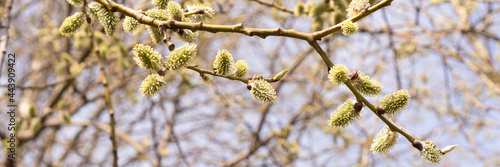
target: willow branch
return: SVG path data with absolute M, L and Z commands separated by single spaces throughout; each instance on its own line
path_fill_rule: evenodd
M 389 127 L 392 131 L 396 131 L 406 137 L 411 144 L 415 139 L 410 135 L 406 133 L 406 132 L 399 128 L 391 122 L 386 118 L 381 115 L 377 114 L 375 106 L 363 97 L 360 92 L 356 90 L 349 80 L 345 82 L 344 83 L 350 90 L 355 96 L 357 100 L 362 102 Z M 311 46 L 317 51 L 324 60 L 326 59 L 325 63 L 326 63 L 329 70 L 332 66 L 333 68 L 333 64 L 327 57 L 327 55 L 323 50 L 317 43 L 316 41 L 312 41 L 314 42 L 310 42 Z
M 90 24 L 87 24 L 90 31 L 90 35 L 93 45 L 95 53 L 99 61 L 98 62 L 101 75 L 101 80 L 104 87 L 104 93 L 105 103 L 108 110 L 110 116 L 110 120 L 109 124 L 110 128 L 110 139 L 112 143 L 113 165 L 113 167 L 118 167 L 117 143 L 116 139 L 115 126 L 114 110 L 112 104 L 110 91 L 107 77 L 105 72 L 104 65 L 104 61 L 101 55 L 100 56 L 99 46 L 97 40 L 94 36 L 94 34 L 92 28 Z M 86 3 L 85 0 L 84 3 Z
M 406 133 L 406 132 L 399 128 L 386 118 L 376 112 L 376 107 L 363 97 L 354 87 L 351 83 L 349 79 L 348 81 L 344 82 L 344 83 L 355 96 L 357 100 L 362 102 L 378 117 L 393 131 L 395 131 L 399 133 L 405 137 L 411 144 L 415 139 L 414 137 Z
M 314 36 L 314 39 L 319 40 L 322 38 L 341 30 L 341 27 L 344 23 L 349 21 L 356 22 L 366 17 L 376 11 L 384 7 L 389 6 L 390 6 L 393 0 L 384 0 L 369 8 L 355 16 L 347 19 L 340 23 L 338 23 L 338 24 L 328 28 L 321 31 L 315 32 L 311 34 Z
M 127 16 L 134 18 L 144 24 L 156 27 L 164 27 L 168 29 L 188 29 L 194 31 L 205 31 L 213 33 L 222 32 L 237 33 L 249 36 L 257 36 L 264 39 L 269 36 L 277 36 L 286 37 L 304 40 L 309 42 L 311 41 L 318 40 L 340 30 L 341 26 L 344 22 L 338 24 L 324 30 L 312 33 L 305 33 L 292 29 L 285 30 L 280 28 L 270 29 L 263 29 L 246 27 L 241 23 L 233 25 L 227 25 L 205 24 L 203 22 L 195 23 L 181 22 L 172 20 L 166 21 L 161 21 L 147 16 L 123 5 L 111 1 L 101 0 L 96 0 L 96 1 L 112 11 L 117 11 Z M 384 0 L 357 15 L 346 20 L 346 21 L 351 20 L 354 22 L 358 21 L 366 17 L 372 13 L 386 6 L 389 6 L 393 0 Z
M 248 84 L 253 78 L 245 78 L 237 77 L 233 75 L 222 75 L 215 73 L 215 72 L 204 69 L 199 68 L 196 66 L 187 66 L 187 68 L 197 72 L 201 74 L 205 74 L 220 77 L 225 78 L 231 80 L 235 80 L 243 82 Z M 272 78 L 267 78 L 269 79 L 264 79 L 265 81 L 270 82 L 275 82 L 279 81 Z

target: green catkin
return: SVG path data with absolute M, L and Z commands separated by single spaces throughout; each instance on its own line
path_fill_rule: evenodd
M 196 44 L 187 44 L 183 46 L 172 51 L 170 55 L 167 59 L 168 59 L 167 63 L 167 67 L 172 70 L 180 70 L 188 66 L 190 62 L 196 55 L 196 51 L 197 47 Z
M 376 96 L 382 93 L 383 92 L 382 90 L 383 86 L 377 81 L 373 79 L 367 75 L 363 73 L 359 73 L 359 75 L 358 79 L 354 80 L 352 83 L 355 88 L 362 94 L 368 96 L 372 96 L 370 97 Z
M 409 104 L 410 96 L 406 90 L 399 90 L 395 92 L 385 96 L 380 100 L 380 103 L 386 114 L 390 116 L 394 116 L 399 113 L 406 108 Z
M 104 6 L 98 3 L 97 3 L 94 2 L 89 5 L 92 10 L 93 8 L 93 13 L 97 18 L 103 26 L 106 34 L 106 36 L 111 36 L 115 32 L 117 24 L 117 19 L 114 14 L 114 13 L 110 11 Z
M 328 121 L 328 125 L 333 127 L 342 128 L 343 128 L 349 125 L 355 121 L 360 118 L 360 116 L 359 112 L 356 112 L 354 108 L 354 100 L 348 100 L 345 102 L 334 111 L 330 116 L 330 120 Z
M 183 20 L 184 11 L 183 11 L 181 6 L 177 3 L 173 1 L 169 1 L 168 3 L 167 10 L 170 18 L 174 19 L 175 20 L 179 21 Z
M 159 9 L 166 9 L 169 2 L 169 0 L 152 0 L 152 4 L 158 8 Z
M 214 69 L 215 73 L 221 75 L 225 75 L 229 74 L 232 69 L 234 64 L 232 55 L 226 50 L 221 50 L 223 51 L 219 51 L 213 64 Z
M 134 32 L 137 28 L 139 26 L 139 22 L 135 19 L 131 17 L 127 16 L 126 16 L 123 23 L 123 28 L 125 32 L 130 33 Z
M 155 50 L 151 47 L 147 45 L 139 44 L 138 44 L 134 46 L 133 50 L 134 58 L 133 58 L 138 66 L 144 69 L 153 71 L 157 71 L 161 70 L 162 63 L 162 59 L 161 56 L 158 51 Z
M 270 104 L 274 103 L 274 101 L 276 97 L 276 92 L 272 86 L 266 81 L 263 79 L 257 79 L 250 83 L 251 88 L 250 92 L 254 99 L 260 101 Z
M 234 64 L 235 68 L 234 75 L 237 77 L 245 77 L 247 74 L 249 70 L 248 64 L 247 64 L 245 60 L 239 60 Z
M 351 35 L 357 32 L 358 31 L 358 27 L 357 23 L 353 23 L 350 19 L 349 21 L 346 21 L 343 25 L 342 23 L 342 28 L 341 26 L 343 33 L 343 35 Z
M 349 71 L 347 67 L 341 64 L 336 64 L 338 65 L 335 65 L 330 69 L 328 79 L 329 77 L 330 82 L 338 86 L 342 84 L 349 79 L 348 78 Z
M 165 82 L 163 79 L 163 77 L 157 74 L 151 74 L 143 81 L 139 89 L 140 92 L 141 90 L 141 95 L 144 96 L 149 97 L 149 98 L 154 96 L 160 92 L 163 87 L 165 83 Z
M 397 143 L 398 133 L 394 131 L 391 131 L 389 127 L 387 126 L 385 126 L 377 135 L 375 139 L 373 141 L 371 145 L 370 150 L 375 154 L 383 153 L 387 152 L 393 148 Z
M 348 13 L 347 15 L 347 19 L 348 18 L 355 16 L 361 12 L 366 8 L 370 6 L 369 0 L 352 0 L 350 4 L 348 9 L 346 9 Z
M 440 163 L 442 153 L 433 142 L 429 141 L 425 141 L 424 143 L 423 141 L 423 148 L 421 151 L 421 157 L 423 157 L 426 162 L 432 164 L 439 164 L 439 161 Z
M 74 34 L 75 32 L 81 28 L 84 22 L 84 14 L 81 12 L 77 12 L 71 16 L 67 17 L 61 25 L 60 29 L 61 33 L 65 36 L 70 36 Z

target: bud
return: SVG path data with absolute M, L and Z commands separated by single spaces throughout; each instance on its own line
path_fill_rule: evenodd
M 459 145 L 450 145 L 452 146 L 448 146 L 440 150 L 443 155 L 447 153 L 452 151 L 454 148 L 458 146 Z
M 333 112 L 330 116 L 330 120 L 328 122 L 329 126 L 340 128 L 344 128 L 352 123 L 356 120 L 360 118 L 360 116 L 359 112 L 356 112 L 354 108 L 354 101 L 352 100 L 347 100 Z
M 231 54 L 226 50 L 221 50 L 223 51 L 219 51 L 214 62 L 213 66 L 215 69 L 215 73 L 221 75 L 227 75 L 232 69 L 233 63 L 233 59 Z
M 134 32 L 138 26 L 139 24 L 139 22 L 135 19 L 131 17 L 127 16 L 126 16 L 123 23 L 123 28 L 125 32 L 130 33 Z
M 142 68 L 146 70 L 155 71 L 159 71 L 161 70 L 162 62 L 162 58 L 158 51 L 155 50 L 151 47 L 147 45 L 140 44 L 136 44 L 133 49 L 134 59 L 135 60 L 137 65 Z
M 141 90 L 141 95 L 144 96 L 151 98 L 150 97 L 154 96 L 160 92 L 163 86 L 164 83 L 165 85 L 165 80 L 164 82 L 163 77 L 157 74 L 150 74 L 152 75 L 148 75 L 148 76 L 142 83 L 139 89 L 140 92 Z
M 440 160 L 441 160 L 440 157 L 442 154 L 441 152 L 433 142 L 429 141 L 425 141 L 424 143 L 423 141 L 423 148 L 421 152 L 421 157 L 423 157 L 426 162 L 432 164 L 439 164 Z
M 113 34 L 116 28 L 116 25 L 117 19 L 114 14 L 114 13 L 110 11 L 104 6 L 98 3 L 93 2 L 89 5 L 93 12 L 93 14 L 100 22 L 103 26 L 105 30 L 106 36 L 109 36 Z
M 80 5 L 80 3 L 81 5 L 83 1 L 81 0 L 67 0 L 68 3 L 76 7 Z
M 420 151 L 422 151 L 423 147 L 421 142 L 419 140 L 415 140 L 412 142 L 412 146 Z
M 159 9 L 163 9 L 167 8 L 167 7 L 169 0 L 152 0 L 152 4 L 158 8 Z
M 177 3 L 173 1 L 169 1 L 168 4 L 167 8 L 170 19 L 171 18 L 178 21 L 181 21 L 183 17 L 184 13 L 181 6 Z
M 84 22 L 84 18 L 83 20 L 84 14 L 81 12 L 77 12 L 71 16 L 67 17 L 62 24 L 60 28 L 60 30 L 64 36 L 69 36 L 74 34 L 77 30 L 81 28 Z
M 190 12 L 195 11 L 203 11 L 203 13 L 201 14 L 194 14 L 188 17 L 196 21 L 203 21 L 207 18 L 209 19 L 213 19 L 215 14 L 215 12 L 212 8 L 208 6 L 198 5 L 191 5 L 187 6 L 186 10 Z
M 348 15 L 347 13 L 347 18 L 349 18 L 355 16 L 364 10 L 364 9 L 370 7 L 369 0 L 352 0 L 350 4 L 349 3 L 349 8 L 347 9 Z
M 360 112 L 362 110 L 363 104 L 362 102 L 357 102 L 354 104 L 354 108 L 356 112 Z
M 179 48 L 177 48 L 173 50 L 168 58 L 167 65 L 168 68 L 172 70 L 179 70 L 184 68 L 189 65 L 190 62 L 196 55 L 197 44 L 187 44 Z
M 343 34 L 347 36 L 347 35 L 351 35 L 357 32 L 358 31 L 358 27 L 357 23 L 353 23 L 350 19 L 349 21 L 347 21 L 343 23 L 341 28 L 343 32 Z
M 183 31 L 183 32 L 180 36 L 181 40 L 185 42 L 189 42 L 190 43 L 195 42 L 196 38 L 197 40 L 198 34 L 197 32 L 192 32 L 191 30 L 187 30 L 185 29 L 181 31 Z
M 354 71 L 349 74 L 349 78 L 351 81 L 355 80 L 359 78 L 359 75 L 357 70 Z
M 89 24 L 91 24 L 92 20 L 90 16 L 87 15 L 86 18 L 86 22 Z
M 382 107 L 385 111 L 387 115 L 392 116 L 393 116 L 399 113 L 403 110 L 404 110 L 406 106 L 408 106 L 410 98 L 410 96 L 406 90 L 399 90 L 395 92 L 385 96 L 380 100 L 380 103 Z
M 279 73 L 275 76 L 273 78 L 274 81 L 277 81 L 281 79 L 288 71 L 289 70 L 285 70 Z
M 330 69 L 328 79 L 329 77 L 330 82 L 331 82 L 335 85 L 339 86 L 339 85 L 343 84 L 343 82 L 347 81 L 349 72 L 348 68 L 341 64 L 337 64 L 339 65 L 335 65 Z
M 353 86 L 362 94 L 368 96 L 372 96 L 370 97 L 376 96 L 382 93 L 382 90 L 383 86 L 377 81 L 371 78 L 367 75 L 361 72 L 360 72 L 358 77 L 359 78 L 352 82 Z
M 154 18 L 162 21 L 169 20 L 167 12 L 168 11 L 155 9 L 151 9 L 147 11 L 144 14 L 152 18 Z M 159 44 L 163 41 L 163 37 L 164 37 L 158 28 L 153 26 L 146 26 L 147 31 L 148 31 L 153 42 L 153 43 L 158 44 Z
M 305 8 L 305 6 L 303 2 L 301 1 L 299 1 L 296 5 L 294 10 L 294 14 L 295 16 L 299 16 L 303 14 L 304 14 Z
M 377 136 L 372 142 L 370 150 L 375 154 L 383 153 L 387 152 L 393 148 L 397 143 L 398 133 L 395 131 L 389 130 L 391 129 L 387 126 L 385 126 L 377 135 Z
M 249 70 L 248 64 L 247 64 L 245 60 L 239 60 L 234 64 L 235 68 L 234 75 L 237 77 L 245 77 L 247 74 Z
M 377 106 L 376 109 L 376 113 L 379 115 L 381 115 L 385 114 L 385 110 L 380 106 Z
M 276 93 L 274 89 L 268 82 L 263 79 L 255 79 L 257 80 L 253 80 L 252 83 L 248 84 L 251 86 L 250 94 L 251 93 L 254 99 L 260 101 L 270 104 L 274 103 L 274 101 L 276 97 Z

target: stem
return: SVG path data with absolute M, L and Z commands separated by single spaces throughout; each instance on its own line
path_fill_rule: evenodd
M 189 17 L 193 15 L 198 14 L 197 11 L 192 11 L 190 12 L 184 13 L 184 17 Z
M 110 120 L 109 124 L 110 128 L 110 139 L 112 143 L 113 165 L 113 167 L 118 167 L 117 145 L 115 129 L 115 125 L 114 110 L 112 104 L 109 86 L 108 82 L 104 68 L 104 59 L 103 61 L 101 54 L 100 56 L 99 46 L 97 40 L 94 36 L 94 35 L 91 24 L 87 24 L 90 31 L 90 34 L 95 53 L 99 61 L 98 62 L 101 75 L 102 85 L 103 83 L 104 89 L 104 93 L 105 103 L 108 109 L 109 114 L 110 116 Z M 84 6 L 86 6 L 86 1 L 84 1 Z M 85 15 L 87 15 L 86 12 Z
M 204 69 L 199 68 L 195 66 L 187 66 L 186 68 L 190 69 L 197 72 L 201 74 L 206 74 L 219 77 L 225 78 L 227 79 L 240 81 L 247 84 L 254 78 L 242 78 L 231 75 L 224 75 L 216 74 L 215 72 Z M 279 81 L 280 80 L 275 80 L 272 78 L 268 79 L 264 79 L 265 81 L 270 82 L 270 83 Z
M 377 114 L 376 109 L 376 107 L 363 97 L 353 86 L 350 81 L 350 79 L 343 83 L 347 86 L 356 97 L 357 100 L 362 102 L 378 117 L 393 131 L 395 131 L 399 133 L 405 137 L 411 144 L 415 139 L 415 138 L 408 134 L 406 132 L 399 128 L 386 118 L 384 116 Z

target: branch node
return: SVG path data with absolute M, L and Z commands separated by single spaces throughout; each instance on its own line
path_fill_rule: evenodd
M 144 22 L 143 17 L 146 15 L 141 15 L 138 21 L 139 21 L 139 23 L 143 24 Z

